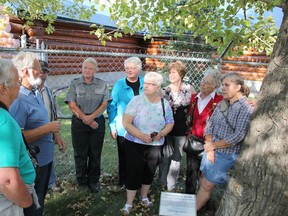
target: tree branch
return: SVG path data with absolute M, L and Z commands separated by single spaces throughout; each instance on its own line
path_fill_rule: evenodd
M 259 0 L 265 3 L 269 4 L 275 1 L 273 0 Z M 274 5 L 277 7 L 283 8 L 283 5 L 281 3 L 278 5 Z

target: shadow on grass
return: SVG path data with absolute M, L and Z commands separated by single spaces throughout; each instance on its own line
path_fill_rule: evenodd
M 46 198 L 45 209 L 45 216 L 72 216 L 79 215 L 84 216 L 94 215 L 109 216 L 122 215 L 120 209 L 124 206 L 126 199 L 126 193 L 125 189 L 120 189 L 117 185 L 117 181 L 115 184 L 111 184 L 111 176 L 101 180 L 101 189 L 99 193 L 92 193 L 88 190 L 85 191 L 77 189 L 79 188 L 73 184 L 67 182 L 60 185 L 65 190 L 61 193 L 57 193 L 49 191 Z M 146 209 L 139 205 L 138 206 L 139 200 L 135 198 L 134 207 L 130 215 L 136 215 L 147 216 L 158 215 L 159 207 L 159 203 L 160 191 L 157 192 L 157 189 L 151 188 L 150 198 L 155 202 L 154 206 Z
M 123 188 L 122 191 L 117 185 L 117 175 L 103 174 L 100 180 L 101 185 L 101 189 L 99 193 L 92 193 L 88 190 L 84 191 L 79 189 L 74 183 L 62 182 L 61 187 L 65 190 L 61 193 L 54 193 L 49 191 L 46 198 L 45 209 L 45 216 L 112 216 L 122 215 L 120 209 L 124 206 L 126 199 L 126 192 Z M 153 207 L 143 208 L 139 203 L 138 198 L 139 194 L 137 194 L 134 204 L 133 210 L 131 211 L 130 215 L 135 216 L 154 216 L 158 215 L 159 209 L 161 189 L 156 185 L 156 177 L 151 187 L 151 191 L 149 194 L 150 198 L 154 203 Z M 225 188 L 226 186 L 216 187 L 216 188 L 210 201 L 202 211 L 198 212 L 198 216 L 211 216 L 215 214 L 216 209 L 219 204 Z M 184 185 L 185 179 L 181 177 L 175 192 L 184 193 Z

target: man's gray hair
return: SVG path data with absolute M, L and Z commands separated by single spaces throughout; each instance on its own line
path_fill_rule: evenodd
M 132 63 L 136 65 L 139 70 L 142 70 L 142 63 L 139 57 L 131 57 L 127 59 L 124 61 L 124 66 L 126 69 L 126 65 L 129 63 Z
M 96 60 L 94 58 L 90 57 L 86 59 L 85 59 L 82 65 L 83 68 L 84 64 L 89 63 L 93 64 L 96 72 L 98 71 L 98 64 Z
M 148 72 L 144 77 L 144 81 L 149 80 L 150 80 L 154 81 L 157 86 L 161 87 L 161 86 L 163 83 L 163 76 L 160 74 L 156 72 Z
M 203 79 L 204 78 L 208 76 L 210 76 L 212 78 L 213 82 L 213 87 L 216 88 L 220 87 L 221 83 L 221 79 L 222 75 L 219 69 L 210 67 L 208 68 L 204 71 L 204 75 Z
M 12 60 L 12 61 L 17 69 L 18 71 L 19 77 L 23 77 L 23 72 L 21 71 L 25 68 L 33 67 L 33 62 L 34 64 L 35 59 L 38 60 L 37 55 L 35 53 L 29 52 L 21 52 L 14 56 Z
M 15 78 L 16 75 L 13 69 L 16 70 L 15 66 L 14 65 L 11 60 L 3 59 L 0 58 L 0 84 L 4 84 L 8 87 L 11 87 L 12 82 Z

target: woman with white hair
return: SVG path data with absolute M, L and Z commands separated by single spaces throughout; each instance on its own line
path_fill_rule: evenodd
M 126 131 L 122 123 L 124 111 L 127 105 L 133 97 L 143 93 L 143 86 L 144 78 L 140 74 L 142 67 L 142 63 L 139 57 L 128 57 L 124 62 L 125 73 L 125 77 L 118 80 L 114 85 L 111 93 L 112 99 L 107 108 L 107 112 L 109 119 L 109 123 L 110 133 L 111 137 L 117 141 L 118 156 L 119 168 L 119 187 L 124 189 L 126 184 L 126 159 L 125 142 L 124 135 Z
M 199 142 L 204 144 L 204 140 L 203 135 L 206 124 L 207 119 L 210 117 L 218 103 L 224 98 L 216 92 L 219 87 L 221 83 L 221 74 L 219 70 L 213 68 L 209 68 L 204 72 L 204 76 L 201 82 L 200 87 L 200 93 L 192 94 L 191 98 L 188 119 L 187 123 L 188 127 L 188 131 L 187 136 L 193 136 L 193 142 Z M 191 194 L 195 194 L 197 189 L 197 184 L 199 177 L 199 170 L 201 159 L 201 155 L 195 154 L 191 152 L 186 152 L 187 156 L 186 180 L 186 193 Z
M 137 190 L 140 190 L 141 204 L 144 206 L 151 206 L 152 204 L 148 197 L 148 193 L 158 164 L 161 158 L 161 148 L 164 142 L 164 137 L 173 129 L 174 122 L 172 110 L 167 100 L 161 98 L 158 93 L 163 82 L 163 77 L 159 74 L 155 72 L 148 72 L 144 78 L 144 95 L 135 96 L 128 104 L 124 113 L 123 120 L 123 125 L 127 132 L 124 134 L 125 140 L 126 157 L 127 179 L 126 186 L 127 200 L 125 205 L 122 210 L 124 214 L 128 215 L 133 207 L 133 203 Z
M 24 216 L 23 209 L 32 205 L 33 201 L 31 194 L 33 190 L 33 187 L 36 175 L 35 171 L 25 146 L 20 127 L 10 114 L 8 110 L 13 101 L 18 97 L 20 86 L 18 73 L 16 68 L 10 60 L 5 60 L 0 58 L 0 216 Z

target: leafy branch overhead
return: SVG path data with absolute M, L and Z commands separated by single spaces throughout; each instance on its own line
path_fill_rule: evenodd
M 98 13 L 108 7 L 110 14 L 110 19 L 115 21 L 118 29 L 111 32 L 104 31 L 104 27 L 95 24 L 91 33 L 96 35 L 104 46 L 106 40 L 112 40 L 113 37 L 122 37 L 122 34 L 134 34 L 141 31 L 146 39 L 164 35 L 168 36 L 172 35 L 176 37 L 186 35 L 196 38 L 200 36 L 208 44 L 216 48 L 221 52 L 232 39 L 234 42 L 234 46 L 240 51 L 250 48 L 254 48 L 261 52 L 265 51 L 270 55 L 277 36 L 278 30 L 272 17 L 264 18 L 264 12 L 271 10 L 276 6 L 281 6 L 286 0 L 267 0 L 263 1 L 255 0 L 160 0 L 139 0 L 135 1 L 127 0 L 113 0 L 101 1 L 107 5 L 102 4 L 97 0 L 86 0 L 85 4 L 89 3 L 90 7 L 83 7 L 84 0 L 75 0 L 69 5 L 65 4 L 66 0 L 48 0 L 44 1 L 38 0 L 14 0 L 8 1 L 4 0 L 0 0 L 1 5 L 9 5 L 10 11 L 14 12 L 18 11 L 18 16 L 27 20 L 29 24 L 35 19 L 40 19 L 46 21 L 48 25 L 46 30 L 49 34 L 53 32 L 53 23 L 58 15 L 88 21 L 92 15 Z

